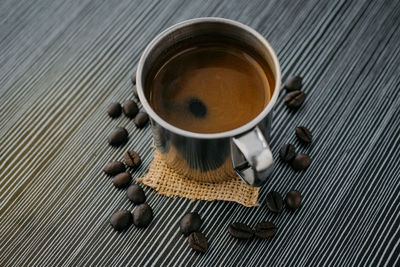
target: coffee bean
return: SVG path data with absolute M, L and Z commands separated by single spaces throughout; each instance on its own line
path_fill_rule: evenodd
M 266 197 L 266 204 L 268 208 L 271 212 L 277 213 L 281 213 L 283 209 L 283 202 L 281 194 L 275 191 L 272 191 L 268 193 Z
M 125 166 L 122 162 L 118 161 L 111 161 L 104 166 L 103 171 L 107 174 L 112 176 L 120 173 L 125 171 L 126 170 Z
M 131 100 L 126 100 L 123 104 L 122 108 L 125 115 L 129 118 L 135 118 L 135 117 L 138 113 L 139 112 L 139 108 L 135 101 Z
M 230 224 L 228 228 L 228 232 L 234 237 L 240 239 L 248 239 L 252 237 L 254 233 L 254 231 L 247 225 L 243 223 L 236 222 L 231 224 Z
M 118 127 L 114 129 L 108 137 L 108 141 L 111 146 L 120 146 L 124 144 L 128 141 L 128 133 L 126 129 L 122 127 Z
M 111 118 L 115 118 L 121 115 L 122 109 L 120 103 L 116 102 L 112 102 L 108 108 L 107 112 L 108 114 Z
M 291 190 L 286 194 L 285 201 L 286 206 L 291 210 L 294 210 L 300 208 L 302 201 L 302 197 L 301 193 L 297 190 Z
M 124 188 L 128 186 L 131 182 L 131 178 L 132 178 L 129 172 L 124 172 L 117 174 L 112 180 L 112 182 L 116 188 Z
M 198 213 L 196 212 L 191 212 L 184 215 L 180 222 L 180 230 L 182 234 L 186 236 L 192 233 L 193 232 L 197 232 L 199 231 L 201 227 L 202 221 Z
M 303 126 L 297 126 L 295 132 L 296 132 L 296 136 L 300 139 L 299 140 L 305 143 L 311 143 L 312 139 L 312 133 L 307 127 Z
M 135 118 L 134 122 L 135 124 L 138 128 L 142 128 L 146 125 L 149 120 L 148 114 L 144 112 L 139 112 Z
M 196 98 L 191 98 L 193 99 L 190 99 L 188 104 L 189 110 L 195 117 L 202 118 L 206 116 L 207 110 L 207 109 L 204 103 L 200 100 Z
M 133 88 L 133 95 L 138 99 L 139 99 L 137 90 L 137 86 L 135 85 Z
M 148 204 L 145 203 L 138 206 L 137 206 L 133 212 L 133 222 L 135 226 L 140 227 L 144 227 L 148 226 L 151 222 L 153 218 L 153 212 L 151 208 Z
M 188 240 L 190 247 L 196 251 L 201 253 L 205 253 L 207 251 L 208 247 L 208 242 L 206 238 L 203 233 L 199 232 L 194 232 L 190 234 Z
M 266 238 L 270 238 L 274 236 L 277 230 L 277 227 L 272 222 L 266 221 L 265 221 L 258 223 L 255 227 L 255 234 L 257 237 L 265 239 Z
M 302 88 L 302 77 L 297 75 L 292 77 L 285 83 L 284 87 L 288 92 L 292 91 L 299 90 Z
M 118 231 L 126 230 L 132 224 L 133 220 L 131 212 L 127 210 L 123 210 L 115 212 L 111 217 L 110 222 L 110 223 L 113 228 Z
M 143 190 L 139 185 L 135 184 L 134 185 L 130 185 L 127 190 L 127 195 L 130 200 L 136 205 L 144 203 L 146 200 L 146 196 Z
M 139 167 L 142 162 L 140 156 L 137 152 L 129 150 L 125 153 L 124 158 L 126 165 L 132 168 L 135 170 Z
M 294 157 L 295 158 L 291 161 L 291 165 L 294 170 L 298 171 L 307 169 L 311 163 L 311 158 L 306 154 L 299 154 Z
M 299 90 L 296 90 L 289 93 L 285 96 L 285 102 L 286 106 L 292 109 L 298 109 L 302 105 L 305 100 L 306 96 L 303 92 Z
M 290 144 L 284 144 L 281 148 L 279 154 L 280 154 L 280 158 L 284 161 L 288 162 L 292 160 L 296 154 L 294 145 Z
M 133 85 L 136 85 L 136 73 L 134 73 L 131 77 L 131 81 Z

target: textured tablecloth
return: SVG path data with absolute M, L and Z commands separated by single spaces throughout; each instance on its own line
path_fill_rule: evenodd
M 149 1 L 47 0 L 29 1 L 1 0 L 0 8 L 0 266 L 15 265 L 53 266 L 58 265 L 172 265 L 225 266 L 390 265 L 400 265 L 400 55 L 400 1 L 209 1 Z M 220 16 L 240 21 L 254 28 L 267 38 L 277 52 L 282 68 L 283 80 L 294 73 L 304 76 L 305 105 L 296 113 L 289 112 L 284 105 L 282 92 L 275 110 L 271 145 L 276 158 L 281 145 L 289 141 L 312 156 L 313 161 L 308 171 L 296 173 L 278 159 L 274 173 L 267 184 L 261 189 L 260 200 L 264 201 L 267 191 L 274 190 L 284 193 L 295 187 L 304 194 L 303 208 L 295 213 L 284 212 L 278 216 L 271 214 L 264 205 L 258 208 L 246 208 L 234 203 L 192 201 L 180 198 L 172 199 L 158 195 L 149 188 L 145 188 L 149 204 L 154 208 L 155 218 L 149 229 L 141 230 L 132 227 L 122 235 L 112 230 L 108 221 L 114 210 L 133 207 L 122 190 L 116 190 L 102 171 L 103 165 L 111 159 L 120 159 L 127 148 L 133 148 L 143 155 L 144 163 L 133 177 L 142 177 L 151 162 L 152 144 L 150 129 L 138 130 L 126 116 L 113 121 L 105 114 L 110 101 L 122 101 L 132 97 L 130 77 L 145 46 L 158 32 L 180 21 L 201 16 Z M 178 231 L 177 223 L 184 212 L 198 210 L 204 219 L 203 231 L 211 242 L 206 255 L 195 254 Z M 238 241 L 229 236 L 226 229 L 231 221 L 242 221 L 252 225 L 261 220 L 273 220 L 280 230 L 272 240 Z M 121 149 L 109 147 L 105 138 L 115 126 L 125 126 L 130 134 L 130 142 Z M 313 130 L 314 142 L 307 147 L 298 145 L 293 129 L 301 123 Z

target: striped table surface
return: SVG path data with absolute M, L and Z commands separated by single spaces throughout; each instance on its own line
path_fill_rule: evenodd
M 400 265 L 400 35 L 400 1 L 318 1 L 260 1 L 204 1 L 60 0 L 15 1 L 1 0 L 0 8 L 0 266 L 22 265 L 52 266 L 57 265 L 141 266 L 152 265 L 241 266 Z M 299 152 L 308 152 L 314 160 L 307 171 L 296 173 L 278 159 L 273 175 L 260 192 L 260 202 L 271 189 L 284 193 L 294 188 L 303 192 L 303 205 L 300 211 L 272 215 L 264 205 L 250 209 L 231 202 L 206 202 L 164 197 L 145 187 L 148 201 L 155 213 L 155 219 L 149 228 L 142 230 L 132 227 L 124 233 L 114 232 L 108 221 L 113 212 L 120 209 L 134 209 L 123 190 L 116 190 L 102 171 L 103 164 L 113 159 L 121 159 L 127 148 L 133 148 L 143 156 L 142 168 L 132 174 L 136 178 L 142 176 L 148 168 L 153 150 L 150 129 L 138 130 L 126 116 L 112 121 L 106 114 L 107 106 L 113 101 L 123 101 L 133 97 L 130 77 L 145 46 L 158 32 L 182 20 L 204 16 L 217 16 L 233 19 L 249 25 L 266 37 L 277 52 L 282 67 L 283 81 L 293 74 L 301 74 L 304 78 L 305 104 L 297 113 L 289 112 L 283 104 L 283 92 L 274 113 L 271 147 L 276 158 L 283 143 L 294 143 Z M 202 255 L 191 250 L 185 238 L 180 235 L 177 224 L 184 212 L 198 210 L 204 221 L 202 228 L 210 243 L 207 253 Z M 254 225 L 261 220 L 272 220 L 278 227 L 277 235 L 270 240 L 237 241 L 225 230 L 230 222 L 239 221 Z M 108 147 L 106 137 L 115 126 L 126 126 L 130 135 L 129 143 L 121 149 Z M 314 142 L 306 147 L 298 145 L 294 132 L 296 125 L 306 125 L 314 132 Z

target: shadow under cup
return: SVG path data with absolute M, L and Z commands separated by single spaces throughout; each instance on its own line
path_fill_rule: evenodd
M 232 138 L 250 131 L 255 127 L 259 129 L 269 143 L 272 114 L 272 107 L 276 100 L 279 86 L 276 81 L 280 74 L 275 55 L 271 55 L 272 48 L 266 49 L 265 40 L 253 30 L 241 24 L 237 23 L 240 27 L 228 20 L 214 18 L 204 18 L 185 21 L 169 28 L 157 36 L 146 48 L 139 63 L 137 74 L 137 88 L 139 97 L 151 120 L 154 142 L 155 146 L 169 166 L 179 173 L 189 178 L 202 182 L 220 182 L 235 176 L 235 165 L 246 165 L 247 160 L 239 150 L 232 142 Z M 151 95 L 151 84 L 157 72 L 168 59 L 178 52 L 190 47 L 210 43 L 216 43 L 235 47 L 247 52 L 259 62 L 265 72 L 270 90 L 270 98 L 258 115 L 247 123 L 231 130 L 213 133 L 204 133 L 192 132 L 179 128 L 164 120 L 162 114 L 157 114 L 154 108 L 150 105 Z M 247 183 L 258 186 L 257 184 L 247 181 Z

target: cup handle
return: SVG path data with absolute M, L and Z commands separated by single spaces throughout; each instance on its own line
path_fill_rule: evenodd
M 247 183 L 252 186 L 258 187 L 264 184 L 271 173 L 272 173 L 274 165 L 274 161 L 272 153 L 268 144 L 264 136 L 259 128 L 255 127 L 253 130 L 236 137 L 232 137 L 232 160 L 235 172 Z

